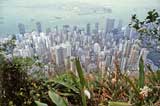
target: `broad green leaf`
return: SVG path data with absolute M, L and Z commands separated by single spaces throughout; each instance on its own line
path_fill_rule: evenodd
M 67 106 L 67 102 L 63 99 L 65 98 L 60 97 L 59 95 L 52 91 L 50 91 L 48 92 L 50 99 L 51 97 L 52 102 L 56 104 L 58 106 Z
M 83 71 L 80 63 L 79 59 L 74 60 L 76 61 L 76 66 L 78 73 L 78 75 L 80 79 L 80 81 L 82 88 L 85 87 L 86 84 Z
M 78 74 L 80 80 L 81 88 L 80 86 L 81 94 L 82 102 L 82 106 L 87 106 L 86 99 L 84 92 L 84 90 L 86 86 L 86 84 L 83 71 L 80 63 L 79 59 L 75 59 L 76 66 Z

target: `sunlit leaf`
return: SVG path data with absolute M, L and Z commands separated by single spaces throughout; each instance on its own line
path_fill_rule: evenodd
M 49 106 L 47 104 L 39 102 L 40 101 L 35 101 L 36 105 L 39 106 Z
M 131 104 L 124 102 L 108 102 L 108 106 L 133 106 Z

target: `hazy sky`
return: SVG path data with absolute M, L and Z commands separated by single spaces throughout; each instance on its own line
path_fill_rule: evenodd
M 155 6 L 159 6 L 160 0 L 0 0 L 0 1 L 4 2 L 5 5 L 11 5 L 9 4 L 13 5 L 18 4 L 18 5 L 22 3 L 22 4 L 27 6 L 28 5 L 44 5 L 48 4 L 61 3 L 59 2 L 63 3 L 76 2 L 87 3 L 101 5 L 105 4 L 109 4 L 118 6 L 122 5 L 125 6 L 123 5 L 128 5 L 133 6 L 133 3 L 136 8 L 136 5 L 144 6 L 148 6 L 150 5 Z
M 146 2 L 146 4 L 150 3 L 155 4 L 154 2 L 155 2 L 159 3 L 160 1 L 158 0 L 0 0 L 1 1 L 9 3 L 10 2 L 24 2 L 31 1 L 27 3 L 29 4 L 36 3 L 40 3 L 47 4 L 45 3 L 49 4 L 47 3 L 63 2 L 76 2 L 91 3 L 97 3 L 95 4 L 99 3 L 97 4 L 102 3 L 100 4 L 106 3 L 121 4 L 127 4 L 136 3 L 140 3 L 145 4 Z

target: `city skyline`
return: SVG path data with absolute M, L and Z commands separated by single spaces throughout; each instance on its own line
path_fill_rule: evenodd
M 0 0 L 0 106 L 83 106 L 109 106 L 113 105 L 136 106 L 159 106 L 160 102 L 160 97 L 157 95 L 160 94 L 160 9 L 160 0 Z
M 24 24 L 20 23 L 18 26 L 19 34 L 15 34 L 16 40 L 16 46 L 13 52 L 13 56 L 24 57 L 31 57 L 38 56 L 40 62 L 51 65 L 52 71 L 65 70 L 74 70 L 74 68 L 71 64 L 73 59 L 78 57 L 80 60 L 82 65 L 86 72 L 95 71 L 98 69 L 106 71 L 113 71 L 115 67 L 115 61 L 118 61 L 120 68 L 123 72 L 129 71 L 133 71 L 137 70 L 140 59 L 142 56 L 145 64 L 150 64 L 152 68 L 156 70 L 160 67 L 159 65 L 160 61 L 158 56 L 155 61 L 155 55 L 159 54 L 158 44 L 157 40 L 151 40 L 150 42 L 153 47 L 149 48 L 148 47 L 147 39 L 141 40 L 139 39 L 139 35 L 135 29 L 128 26 L 129 27 L 122 28 L 122 22 L 113 18 L 107 18 L 105 24 L 104 31 L 99 28 L 100 23 L 90 23 L 86 24 L 85 29 L 78 26 L 73 26 L 65 25 L 64 24 L 62 28 L 56 27 L 52 30 L 49 27 L 45 32 L 41 25 L 41 22 L 36 22 L 36 30 L 31 32 L 27 32 Z M 6 42 L 9 38 L 0 39 L 1 42 Z M 116 27 L 114 24 L 118 22 L 119 23 Z M 149 23 L 147 26 L 150 27 Z M 91 25 L 92 24 L 92 28 Z
M 152 1 L 148 0 L 143 0 L 139 1 L 135 0 L 121 0 L 117 2 L 116 0 L 94 0 L 94 2 L 91 0 L 60 0 L 46 0 L 48 1 L 40 0 L 36 0 L 32 1 L 26 0 L 10 0 L 4 1 L 6 0 L 1 0 L 0 3 L 0 11 L 1 15 L 0 22 L 0 35 L 11 34 L 15 33 L 14 34 L 18 33 L 18 29 L 17 27 L 19 23 L 24 23 L 28 32 L 34 30 L 36 21 L 40 21 L 42 24 L 43 28 L 51 27 L 52 28 L 57 25 L 59 26 L 63 26 L 64 24 L 73 25 L 85 26 L 88 23 L 94 23 L 99 22 L 101 26 L 99 27 L 104 28 L 106 18 L 111 17 L 117 19 L 123 20 L 124 25 L 130 24 L 129 23 L 132 14 L 136 14 L 141 18 L 145 17 L 146 12 L 150 10 L 155 9 L 159 12 L 160 11 L 160 7 L 158 5 L 159 1 L 157 0 Z M 103 8 L 104 9 L 108 10 L 104 12 Z M 136 5 L 131 5 L 134 4 Z

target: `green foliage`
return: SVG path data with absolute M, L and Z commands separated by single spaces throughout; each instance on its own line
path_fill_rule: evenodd
M 13 103 L 13 105 L 24 106 L 28 106 L 32 104 L 33 100 L 33 98 L 31 94 L 30 93 L 32 86 L 31 87 L 32 80 L 31 82 L 29 75 L 28 77 L 27 71 L 31 68 L 33 63 L 35 61 L 30 58 L 13 57 L 13 58 L 9 60 L 5 58 L 4 59 L 2 64 L 0 64 L 1 80 L 1 86 L 2 92 L 0 100 L 2 100 L 2 105 L 5 106 L 9 105 L 9 103 Z
M 157 19 L 159 16 L 158 11 L 157 13 L 155 9 L 153 10 L 148 12 L 148 16 L 146 17 L 147 23 L 153 22 L 157 21 Z M 158 24 L 158 23 L 157 22 L 157 24 Z
M 17 62 L 15 61 L 17 60 L 13 60 L 13 62 L 4 61 L 3 65 L 2 63 L 0 69 L 2 72 L 1 71 L 2 77 L 1 79 L 2 83 L 1 81 L 2 87 L 2 103 L 4 106 L 8 104 L 6 103 L 9 103 L 9 101 L 13 101 L 13 103 L 18 105 L 22 105 L 20 98 L 18 98 L 16 93 L 21 89 L 19 88 L 22 88 L 26 86 L 26 89 L 29 89 L 27 88 L 28 84 L 28 81 L 26 80 L 27 78 L 27 73 L 20 69 L 22 69 L 22 64 Z
M 67 100 L 68 98 L 68 101 L 73 103 L 74 104 L 75 102 L 77 105 L 78 101 L 76 102 L 76 100 L 79 100 L 79 93 L 78 84 L 79 82 L 77 80 L 77 77 L 73 75 L 73 74 L 69 72 L 70 73 L 66 73 L 59 75 L 57 75 L 52 79 L 48 81 L 46 81 L 46 85 L 44 86 L 48 86 L 48 84 L 49 84 L 53 85 L 49 87 L 50 90 L 48 91 L 53 93 L 46 93 L 48 94 L 42 93 L 44 94 L 40 96 L 49 96 L 49 98 L 51 98 L 50 104 L 55 104 L 58 106 L 60 105 L 58 103 L 60 102 L 57 103 L 58 100 L 56 99 L 60 98 L 59 99 L 61 98 L 62 100 L 64 96 Z M 49 103 L 44 101 L 40 101 L 44 103 L 45 103 L 49 105 Z M 54 97 L 55 95 L 59 97 L 58 98 L 56 98 Z M 39 100 L 38 98 L 34 100 Z M 76 78 L 76 81 L 73 80 L 75 80 Z M 53 96 L 50 95 L 52 94 Z
M 108 73 L 104 73 L 103 77 L 101 76 L 100 71 L 96 73 L 91 73 L 88 75 L 83 72 L 79 59 L 75 60 L 76 69 L 77 67 L 78 76 L 71 72 L 66 72 L 62 74 L 56 75 L 51 79 L 43 79 L 45 78 L 40 79 L 36 77 L 30 76 L 27 73 L 30 69 L 37 65 L 41 68 L 43 68 L 43 64 L 35 63 L 35 59 L 29 58 L 14 57 L 10 58 L 6 58 L 8 54 L 12 54 L 15 46 L 15 38 L 11 38 L 13 39 L 4 43 L 6 44 L 0 44 L 0 90 L 3 90 L 0 93 L 0 101 L 2 106 L 37 106 L 35 105 L 42 106 L 65 106 L 70 105 L 77 106 L 95 106 L 99 105 L 120 106 L 135 106 L 152 106 L 159 103 L 160 99 L 159 94 L 160 96 L 160 71 L 154 72 L 149 66 L 148 68 L 150 72 L 146 74 L 144 71 L 144 63 L 141 56 L 139 67 L 139 79 L 135 76 L 130 76 L 120 73 L 118 74 L 118 78 L 115 78 L 115 76 L 112 72 Z M 158 25 L 160 21 L 158 21 L 158 13 L 155 10 L 148 12 L 148 15 L 144 21 L 139 20 L 136 15 L 133 16 L 131 26 L 137 30 L 142 36 L 147 36 L 146 35 L 150 36 L 154 39 L 158 39 L 159 35 L 159 31 L 154 28 L 150 29 L 143 28 L 145 24 L 149 24 Z M 144 88 L 144 85 L 152 89 L 152 92 L 149 92 L 147 96 L 142 95 L 140 88 Z M 84 93 L 84 90 L 89 90 L 93 98 L 87 99 Z M 41 73 L 38 75 L 40 76 L 43 74 Z M 116 102 L 110 102 L 112 101 L 118 101 Z M 117 67 L 118 70 L 118 64 Z
M 55 104 L 57 106 L 67 106 L 67 104 L 68 104 L 66 100 L 64 100 L 64 98 L 60 96 L 59 97 L 59 93 L 58 95 L 54 90 L 50 90 L 49 92 L 48 90 L 48 95 L 51 100 L 51 102 Z M 49 106 L 45 103 L 39 102 L 40 101 L 35 101 L 36 105 L 39 106 Z
M 147 66 L 149 70 L 149 72 L 146 76 L 146 78 L 148 81 L 147 80 L 148 87 L 149 85 L 152 89 L 152 93 L 153 92 L 151 95 L 150 101 L 153 103 L 158 102 L 156 101 L 160 101 L 160 96 L 159 98 L 160 92 L 160 70 L 154 71 L 152 70 L 150 66 Z
M 160 41 L 160 30 L 158 30 L 158 25 L 160 25 L 160 21 L 159 17 L 160 17 L 158 13 L 154 8 L 152 11 L 149 11 L 145 19 L 143 20 L 142 21 L 137 18 L 136 14 L 135 13 L 132 17 L 132 20 L 130 24 L 129 24 L 132 28 L 136 29 L 139 34 L 140 34 L 140 37 L 143 41 L 143 38 L 152 37 L 150 38 L 155 39 L 159 41 Z M 150 25 L 152 27 L 150 28 L 146 27 L 146 25 Z
M 67 102 L 66 103 L 63 97 L 67 97 L 65 98 L 69 100 L 68 101 L 71 101 L 72 100 L 73 103 L 77 101 L 75 100 L 79 100 L 80 97 L 82 101 L 82 106 L 87 106 L 86 98 L 84 92 L 84 91 L 86 88 L 86 84 L 83 72 L 81 67 L 80 62 L 77 58 L 75 61 L 75 62 L 77 69 L 78 73 L 78 77 L 73 74 L 72 72 L 68 72 L 61 75 L 57 75 L 56 77 L 51 80 L 47 81 L 48 83 L 53 82 L 54 84 L 53 88 L 51 88 L 52 90 L 51 89 L 48 94 L 52 101 L 52 102 L 58 106 L 68 105 L 67 104 Z M 72 99 L 70 100 L 71 97 Z M 54 92 L 53 90 L 54 89 Z M 56 92 L 58 93 L 55 93 Z M 77 102 L 78 104 L 78 101 Z
M 86 85 L 83 86 L 85 88 L 87 85 L 90 92 L 91 90 L 92 96 L 93 97 L 89 100 L 86 99 L 86 103 L 93 106 L 95 105 L 102 104 L 106 105 L 108 101 L 122 101 L 127 102 L 129 99 L 133 106 L 134 105 L 150 105 L 156 103 L 159 99 L 158 95 L 160 94 L 157 87 L 159 84 L 159 74 L 155 73 L 156 72 L 151 72 L 152 74 L 147 75 L 154 81 L 148 81 L 151 82 L 157 81 L 154 83 L 148 83 L 149 87 L 153 88 L 153 93 L 150 93 L 148 97 L 144 98 L 142 98 L 139 94 L 140 90 L 139 92 L 138 82 L 132 75 L 132 77 L 125 75 L 120 76 L 118 81 L 115 83 L 111 82 L 114 77 L 112 73 L 104 75 L 103 79 L 102 79 L 100 74 L 95 73 L 88 76 L 87 76 L 83 74 L 83 77 Z M 18 100 L 22 102 L 22 106 L 35 106 L 34 101 L 38 106 L 45 105 L 52 106 L 56 105 L 58 106 L 61 100 L 62 101 L 63 101 L 61 105 L 59 106 L 64 106 L 63 102 L 66 101 L 65 105 L 71 104 L 74 105 L 83 105 L 79 102 L 82 98 L 82 93 L 84 93 L 84 89 L 82 89 L 82 85 L 81 86 L 79 75 L 77 76 L 75 75 L 71 72 L 66 72 L 66 73 L 59 75 L 57 75 L 52 79 L 48 81 L 43 79 L 39 80 L 33 79 L 31 76 L 29 80 L 29 77 L 25 77 L 27 78 L 27 83 L 24 84 L 27 86 L 24 86 L 17 91 L 16 96 L 13 97 L 15 98 L 19 98 Z M 114 105 L 121 106 L 119 105 L 126 106 L 131 104 L 127 104 L 119 102 L 109 102 L 110 106 Z M 20 61 L 19 59 L 12 63 L 19 63 Z M 16 104 L 15 101 L 11 100 L 12 101 L 8 103 Z M 22 64 L 26 64 L 24 60 L 23 60 Z M 53 93 L 47 93 L 49 92 L 47 91 L 51 92 Z M 80 61 L 79 63 L 79 67 L 80 65 Z M 55 102 L 59 101 L 58 103 Z M 79 72 L 82 73 L 84 72 Z M 39 101 L 41 102 L 36 102 Z
M 59 76 L 56 76 L 53 80 L 49 80 L 52 81 L 56 84 L 58 84 L 53 88 L 57 88 L 57 90 L 59 86 L 63 86 L 63 87 L 67 88 L 67 91 L 69 89 L 73 91 L 75 93 L 79 93 L 79 86 L 78 88 L 79 84 L 78 86 L 79 81 L 78 81 L 76 76 L 70 72 L 68 73 L 66 73 Z M 62 90 L 61 92 L 63 92 Z
M 76 62 L 76 66 L 79 78 L 80 78 L 80 82 L 83 89 L 86 85 L 84 77 L 84 74 L 80 63 L 79 59 L 76 59 L 75 62 Z
M 3 52 L 8 55 L 8 54 L 12 54 L 13 56 L 13 51 L 16 45 L 15 44 L 16 39 L 14 35 L 13 35 L 11 39 L 6 41 L 5 43 L 0 43 L 0 52 Z
M 85 81 L 83 72 L 79 59 L 76 59 L 75 62 L 76 62 L 76 66 L 78 74 L 80 80 L 81 86 L 80 90 L 81 94 L 82 102 L 82 106 L 87 106 L 86 99 L 84 92 L 86 86 L 86 82 Z
M 8 58 L 6 58 L 8 54 L 14 53 L 13 52 L 13 50 L 15 46 L 15 41 L 14 36 L 12 39 L 7 41 L 4 43 L 0 43 L 0 86 L 1 84 L 0 88 L 1 92 L 0 97 L 0 105 L 4 105 L 3 106 L 18 104 L 21 105 L 21 102 L 18 97 L 17 99 L 16 92 L 26 83 L 27 85 L 26 79 L 25 81 L 26 73 L 21 71 L 21 64 L 19 64 L 15 62 L 15 59 L 12 59 L 12 57 Z M 13 63 L 14 60 L 15 63 Z
M 13 53 L 13 50 L 16 45 L 15 44 L 15 37 L 12 38 L 12 39 L 0 44 L 0 83 L 1 86 L 0 87 L 1 92 L 0 97 L 0 105 L 5 106 L 11 105 L 12 106 L 28 106 L 32 105 L 33 106 L 34 98 L 36 98 L 37 95 L 31 94 L 37 90 L 38 89 L 31 85 L 33 84 L 32 83 L 33 79 L 28 76 L 28 70 L 30 70 L 35 61 L 34 59 L 30 58 L 14 57 L 12 53 Z M 12 56 L 7 56 L 10 54 L 12 54 Z

